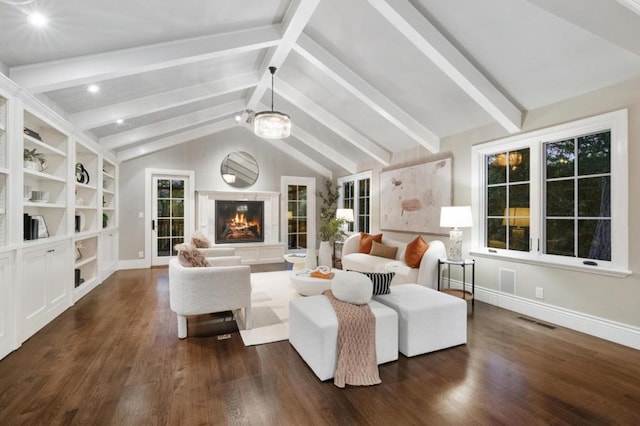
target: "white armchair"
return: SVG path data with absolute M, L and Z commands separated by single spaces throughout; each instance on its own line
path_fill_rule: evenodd
M 244 315 L 245 329 L 251 329 L 251 290 L 250 267 L 246 265 L 237 265 L 238 259 L 233 260 L 222 258 L 222 262 L 236 262 L 236 266 L 189 267 L 185 267 L 180 264 L 177 258 L 172 258 L 169 264 L 170 308 L 177 314 L 178 330 L 178 337 L 182 339 L 187 337 L 187 316 L 233 310 L 244 309 Z

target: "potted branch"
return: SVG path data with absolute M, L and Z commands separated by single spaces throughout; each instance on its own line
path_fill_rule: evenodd
M 109 218 L 108 214 L 103 212 L 102 215 L 102 222 L 103 228 L 107 228 L 108 224 Z
M 332 253 L 331 246 L 336 240 L 340 240 L 346 236 L 343 226 L 346 220 L 336 217 L 337 206 L 337 202 L 339 198 L 339 186 L 334 184 L 329 180 L 325 180 L 325 191 L 317 194 L 322 203 L 321 205 L 319 223 L 319 232 L 320 244 L 318 260 L 319 265 L 324 266 L 332 266 Z
M 46 158 L 42 152 L 38 152 L 36 148 L 29 150 L 31 149 L 24 148 L 23 153 L 23 165 L 25 169 L 40 171 L 46 170 Z

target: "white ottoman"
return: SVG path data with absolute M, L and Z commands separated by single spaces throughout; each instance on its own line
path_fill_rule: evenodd
M 439 350 L 466 343 L 467 339 L 467 305 L 465 300 L 416 284 L 406 284 L 402 285 L 391 286 L 391 294 L 374 296 L 375 300 L 395 310 L 398 314 L 399 338 L 399 351 L 408 357 Z
M 338 326 L 337 317 L 329 300 L 323 294 L 304 298 L 295 298 L 290 300 L 289 309 L 289 341 L 320 380 L 326 380 L 334 377 L 337 364 L 336 358 Z M 398 318 L 395 311 L 375 301 L 368 302 L 376 319 L 376 345 L 377 363 L 381 364 L 398 359 Z

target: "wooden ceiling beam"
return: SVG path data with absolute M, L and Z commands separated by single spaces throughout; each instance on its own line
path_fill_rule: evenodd
M 102 147 L 108 150 L 120 149 L 128 145 L 134 144 L 149 139 L 159 137 L 165 134 L 182 130 L 188 127 L 198 125 L 243 111 L 246 107 L 246 102 L 243 100 L 237 100 L 231 102 L 197 111 L 154 123 L 104 137 L 99 139 L 99 142 Z
M 297 107 L 353 145 L 384 166 L 390 165 L 391 153 L 382 148 L 329 112 L 308 98 L 300 92 L 284 81 L 281 78 L 274 90 L 277 94 Z
M 255 72 L 230 78 L 178 89 L 107 106 L 79 112 L 71 115 L 68 119 L 79 128 L 85 130 L 112 123 L 119 119 L 126 119 L 159 111 L 218 96 L 243 90 L 255 86 L 259 80 L 259 75 Z
M 311 18 L 320 0 L 301 0 L 292 2 L 292 6 L 283 19 L 283 30 L 281 39 L 271 53 L 267 55 L 261 67 L 261 77 L 260 81 L 249 97 L 247 104 L 249 109 L 256 109 L 267 89 L 269 89 L 271 84 L 271 75 L 269 69 L 270 65 L 278 68 L 281 66 L 293 48 L 296 41 Z
M 435 153 L 440 151 L 440 141 L 439 137 L 421 124 L 331 54 L 303 33 L 298 39 L 293 49 L 299 54 L 364 103 L 370 108 L 428 150 Z
M 215 123 L 193 129 L 163 138 L 124 150 L 117 153 L 118 160 L 125 162 L 139 157 L 163 150 L 169 148 L 220 132 L 231 128 L 238 125 L 233 119 L 226 119 Z
M 10 78 L 33 93 L 38 93 L 67 88 L 151 71 L 194 62 L 202 61 L 220 56 L 234 54 L 267 48 L 279 44 L 281 37 L 281 25 L 274 25 L 265 27 L 174 41 L 61 60 L 11 67 L 9 72 Z
M 469 96 L 483 108 L 487 113 L 510 133 L 520 132 L 522 123 L 522 112 L 496 87 L 432 24 L 409 2 L 405 0 L 367 0 L 371 5 L 416 47 L 438 67 Z

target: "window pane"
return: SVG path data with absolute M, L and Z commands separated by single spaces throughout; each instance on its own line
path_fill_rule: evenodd
M 490 185 L 506 183 L 506 152 L 490 155 L 488 155 L 486 159 L 487 163 L 487 183 Z
M 184 198 L 184 184 L 185 184 L 184 180 L 179 180 L 175 179 L 177 180 L 172 180 L 172 198 Z
M 160 237 L 166 237 L 170 236 L 170 219 L 159 219 L 158 221 L 157 236 Z
M 611 261 L 611 220 L 578 220 L 578 256 L 584 258 Z
M 298 212 L 298 216 L 301 217 L 307 217 L 307 206 L 306 201 L 302 201 L 299 203 Z
M 292 185 L 289 185 L 288 188 L 288 199 L 291 201 L 293 201 L 297 199 L 297 187 Z
M 184 217 L 184 200 L 173 200 L 172 203 L 172 217 L 176 218 L 176 217 L 180 218 Z
M 307 221 L 305 220 L 300 220 L 298 223 L 298 232 L 302 233 L 306 233 L 307 231 Z
M 569 180 L 564 180 L 547 182 L 546 189 L 546 216 L 574 216 L 574 179 Z
M 171 239 L 169 238 L 158 238 L 157 241 L 157 250 L 158 256 L 170 256 L 172 252 L 171 247 Z
M 298 189 L 298 199 L 302 201 L 308 200 L 307 199 L 307 190 L 306 186 L 299 186 Z
M 529 191 L 530 185 L 528 184 L 509 185 L 509 208 L 529 208 Z
M 578 138 L 578 174 L 581 176 L 593 174 L 610 173 L 610 131 L 599 133 Z
M 574 256 L 574 219 L 546 219 L 546 253 L 550 254 L 566 256 Z
M 503 215 L 507 205 L 506 194 L 506 186 L 498 186 L 496 187 L 489 187 L 487 190 L 488 195 L 487 212 L 487 216 L 501 216 Z
M 184 221 L 182 220 L 174 220 L 176 219 L 172 220 L 172 236 L 184 236 Z
M 583 217 L 610 217 L 611 212 L 610 203 L 610 176 L 604 177 L 578 179 L 578 216 Z
M 170 201 L 168 200 L 158 200 L 157 203 L 157 207 L 158 211 L 157 216 L 160 217 L 169 217 L 170 215 Z
M 509 182 L 518 182 L 529 181 L 529 148 L 519 150 L 511 151 L 507 155 L 509 175 Z
M 169 198 L 170 190 L 170 181 L 167 179 L 159 179 L 157 183 L 157 197 L 160 198 Z
M 307 248 L 307 235 L 305 234 L 299 234 L 298 244 L 299 248 Z
M 487 246 L 493 248 L 507 249 L 506 240 L 506 228 L 503 224 L 503 219 L 487 219 Z
M 575 152 L 575 148 L 574 139 L 569 140 L 545 144 L 546 172 L 547 179 L 574 176 Z
M 509 249 L 519 251 L 529 251 L 529 226 L 509 226 Z

